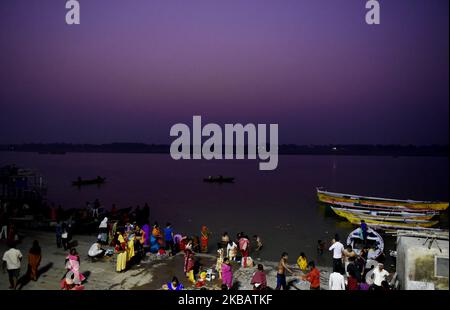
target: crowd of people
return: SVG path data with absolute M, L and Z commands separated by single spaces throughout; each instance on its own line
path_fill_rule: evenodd
M 350 245 L 343 246 L 338 235 L 336 235 L 329 249 L 332 253 L 332 259 L 333 271 L 330 276 L 329 281 L 329 290 L 391 290 L 388 280 L 389 273 L 384 269 L 384 265 L 382 263 L 378 263 L 373 269 L 367 269 L 367 265 L 369 249 L 366 247 L 361 248 L 358 255 Z M 369 279 L 373 282 L 371 285 L 367 282 L 368 274 L 370 275 Z M 363 221 L 362 230 L 364 236 L 364 230 L 365 224 Z
M 2 260 L 2 269 L 8 273 L 9 283 L 9 288 L 14 290 L 18 288 L 21 267 L 23 256 L 20 250 L 16 248 L 16 242 L 8 242 L 8 250 L 4 254 Z M 40 265 L 42 257 L 41 248 L 38 241 L 34 240 L 31 248 L 29 249 L 27 257 L 28 261 L 28 267 L 26 277 L 28 280 L 37 281 L 38 275 L 38 269 Z
M 183 256 L 183 271 L 187 280 L 193 287 L 206 288 L 206 281 L 210 281 L 218 277 L 222 289 L 233 289 L 233 269 L 255 267 L 250 254 L 263 250 L 263 242 L 261 236 L 255 235 L 251 238 L 241 231 L 234 239 L 225 231 L 221 236 L 217 248 L 216 264 L 211 268 L 199 268 L 196 258 L 196 253 L 208 253 L 210 249 L 209 241 L 211 234 L 207 226 L 203 225 L 199 230 L 199 236 L 189 236 L 175 232 L 170 222 L 161 228 L 157 221 L 149 225 L 149 207 L 146 202 L 143 209 L 138 207 L 118 210 L 114 204 L 107 214 L 97 198 L 93 203 L 86 202 L 88 216 L 97 221 L 98 234 L 87 254 L 93 260 L 114 256 L 116 260 L 116 273 L 124 272 L 134 265 L 139 265 L 146 256 L 153 255 L 170 257 L 182 252 Z M 373 284 L 369 286 L 365 281 L 367 272 L 366 265 L 368 250 L 363 248 L 357 255 L 350 245 L 344 246 L 336 234 L 329 249 L 332 254 L 333 272 L 329 275 L 329 290 L 348 290 L 389 289 L 387 278 L 389 274 L 381 264 L 372 270 Z M 75 247 L 71 246 L 73 235 L 73 217 L 61 218 L 62 210 L 52 207 L 50 216 L 56 223 L 56 246 L 69 252 L 66 258 L 66 272 L 61 281 L 61 289 L 79 290 L 84 288 L 85 277 L 80 271 L 80 257 Z M 288 274 L 296 279 L 309 282 L 312 290 L 321 289 L 320 273 L 314 261 L 309 261 L 302 251 L 297 259 L 295 268 L 288 264 L 288 254 L 283 252 L 277 267 L 276 290 L 290 289 L 286 279 Z M 19 275 L 22 253 L 15 248 L 17 237 L 14 226 L 6 220 L 5 214 L 0 212 L 1 238 L 7 237 L 10 248 L 3 256 L 3 266 L 8 272 L 11 289 L 16 289 Z M 39 243 L 36 239 L 28 253 L 28 278 L 35 281 L 38 277 L 38 268 L 42 258 Z M 262 290 L 269 289 L 263 264 L 257 264 L 256 269 L 251 279 L 251 284 L 254 290 Z M 163 285 L 163 289 L 178 290 L 186 288 L 176 276 L 172 280 Z M 325 242 L 318 240 L 317 247 L 317 254 L 322 256 L 326 248 Z

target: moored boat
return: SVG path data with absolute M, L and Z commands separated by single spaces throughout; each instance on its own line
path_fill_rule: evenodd
M 332 206 L 331 208 L 337 215 L 345 218 L 349 216 L 353 216 L 360 217 L 364 219 L 393 220 L 391 221 L 407 219 L 414 220 L 430 220 L 437 215 L 435 212 L 426 212 L 422 213 L 402 211 L 378 211 L 365 209 L 361 209 L 343 208 Z
M 204 178 L 203 182 L 214 183 L 233 183 L 234 181 L 234 177 L 230 177 L 216 176 L 209 176 L 208 178 Z
M 79 178 L 75 181 L 72 182 L 73 186 L 93 185 L 99 185 L 105 183 L 106 179 L 107 178 L 98 176 L 97 178 L 93 179 L 88 179 L 82 180 L 84 179 Z
M 348 235 L 347 242 L 348 245 L 351 245 L 356 254 L 359 255 L 362 249 L 365 247 L 369 249 L 368 256 L 368 260 L 375 260 L 383 253 L 384 247 L 384 241 L 380 234 L 373 229 L 368 227 L 366 242 L 364 241 L 361 228 L 357 228 Z
M 355 225 L 360 225 L 363 219 L 367 224 L 369 226 L 373 228 L 392 229 L 400 229 L 407 228 L 411 229 L 420 228 L 429 228 L 435 226 L 440 222 L 436 221 L 431 221 L 411 220 L 407 219 L 391 221 L 389 220 L 365 219 L 361 217 L 357 216 L 346 216 L 347 220 L 351 223 Z
M 319 201 L 329 204 L 337 204 L 341 203 L 359 204 L 363 206 L 383 208 L 405 208 L 415 210 L 426 210 L 443 211 L 448 208 L 449 202 L 427 201 L 405 200 L 373 197 L 338 193 L 326 191 L 319 188 L 317 188 L 317 194 Z
M 402 212 L 402 211 L 406 212 L 425 213 L 433 213 L 438 214 L 441 212 L 437 210 L 421 209 L 412 209 L 402 206 L 376 206 L 358 203 L 352 202 L 335 202 L 333 203 L 327 203 L 332 205 L 333 206 L 350 209 L 366 210 L 373 211 L 397 212 Z

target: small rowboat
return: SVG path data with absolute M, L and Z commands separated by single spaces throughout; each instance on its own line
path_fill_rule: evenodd
M 317 194 L 319 201 L 330 204 L 345 203 L 353 203 L 360 204 L 364 206 L 375 207 L 383 207 L 390 208 L 403 207 L 408 209 L 417 210 L 428 210 L 443 211 L 447 209 L 449 205 L 449 202 L 426 201 L 405 200 L 385 198 L 372 197 L 349 194 L 344 194 L 340 193 L 330 192 L 317 188 Z
M 390 229 L 402 229 L 407 228 L 405 229 L 426 228 L 432 227 L 440 223 L 437 221 L 429 221 L 411 220 L 407 219 L 390 221 L 390 220 L 365 219 L 361 217 L 357 216 L 346 216 L 347 220 L 351 223 L 355 225 L 360 225 L 363 219 L 367 224 L 369 226 L 373 228 Z
M 349 216 L 353 216 L 360 217 L 363 219 L 388 220 L 401 220 L 405 219 L 416 220 L 430 220 L 437 214 L 433 212 L 427 213 L 420 213 L 401 211 L 378 211 L 363 209 L 355 209 L 341 208 L 332 206 L 331 208 L 337 215 L 345 218 Z
M 73 186 L 77 186 L 92 185 L 99 185 L 105 183 L 106 179 L 105 177 L 98 177 L 94 179 L 88 179 L 84 180 L 80 178 L 79 178 L 75 181 L 72 182 Z
M 362 249 L 365 247 L 369 249 L 368 256 L 368 260 L 375 260 L 383 253 L 384 247 L 384 241 L 380 234 L 375 231 L 374 229 L 368 228 L 366 242 L 364 242 L 363 236 L 361 228 L 357 228 L 348 235 L 347 241 L 347 245 L 351 245 L 356 254 L 359 255 Z
M 211 176 L 207 177 L 209 178 L 204 178 L 203 181 L 209 183 L 233 183 L 234 181 L 234 177 L 229 177 L 217 176 L 215 177 Z

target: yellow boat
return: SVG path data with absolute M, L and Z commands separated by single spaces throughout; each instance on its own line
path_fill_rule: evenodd
M 367 207 L 395 209 L 407 209 L 421 211 L 445 211 L 449 206 L 449 202 L 425 201 L 405 200 L 371 197 L 348 194 L 330 192 L 317 188 L 317 194 L 319 201 L 330 204 L 344 203 L 347 204 L 358 204 Z
M 374 228 L 391 229 L 402 229 L 429 228 L 434 226 L 438 224 L 438 221 L 418 221 L 405 219 L 402 221 L 388 221 L 369 219 L 364 219 L 367 225 Z M 346 217 L 349 222 L 355 225 L 360 225 L 362 218 L 359 217 L 350 216 Z
M 368 211 L 364 210 L 354 209 L 353 210 L 335 207 L 330 207 L 337 215 L 345 218 L 350 217 L 355 217 L 367 220 L 395 221 L 399 221 L 401 222 L 405 220 L 426 221 L 431 220 L 436 214 L 417 213 L 407 212 L 399 211 L 401 212 L 377 211 Z

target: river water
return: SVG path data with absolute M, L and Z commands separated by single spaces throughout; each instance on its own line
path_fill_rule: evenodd
M 297 155 L 280 155 L 278 168 L 274 171 L 259 171 L 257 160 L 187 160 L 175 161 L 167 154 L 119 154 L 97 153 L 70 153 L 59 155 L 28 153 L 0 152 L 0 166 L 14 163 L 19 166 L 36 169 L 45 176 L 48 186 L 48 199 L 66 208 L 83 207 L 86 202 L 98 198 L 107 209 L 114 203 L 119 207 L 142 205 L 147 201 L 151 208 L 151 221 L 157 220 L 161 225 L 170 220 L 176 231 L 198 235 L 201 225 L 207 225 L 213 233 L 212 240 L 219 239 L 222 232 L 227 231 L 232 236 L 243 230 L 247 235 L 259 234 L 263 239 L 265 245 L 260 257 L 272 260 L 278 259 L 281 252 L 286 251 L 291 254 L 292 260 L 301 252 L 327 266 L 330 257 L 316 258 L 317 239 L 328 241 L 337 233 L 344 237 L 355 227 L 333 215 L 331 211 L 317 202 L 315 188 L 321 186 L 333 191 L 392 198 L 449 201 L 449 169 L 448 158 L 426 157 L 303 156 Z M 71 182 L 79 176 L 92 179 L 98 175 L 107 177 L 107 183 L 102 186 L 72 187 Z M 220 175 L 236 177 L 235 184 L 211 184 L 201 181 L 205 176 Z M 448 213 L 442 217 L 443 226 L 448 227 Z M 395 245 L 391 239 L 387 244 L 387 250 Z

